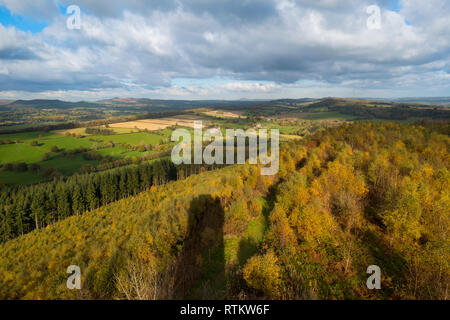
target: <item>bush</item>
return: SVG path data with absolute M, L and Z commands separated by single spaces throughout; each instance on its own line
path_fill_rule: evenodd
M 32 172 L 36 172 L 40 171 L 41 168 L 39 164 L 35 163 L 33 163 L 28 166 L 28 170 Z
M 112 129 L 104 128 L 86 128 L 85 131 L 86 134 L 97 135 L 114 135 L 115 133 L 116 132 Z
M 243 277 L 248 286 L 258 291 L 271 298 L 278 298 L 280 295 L 280 268 L 276 257 L 273 251 L 271 250 L 266 253 L 267 254 L 254 256 L 248 260 L 243 270 Z
M 61 150 L 56 146 L 52 146 L 51 148 L 51 152 L 57 153 Z
M 42 159 L 42 161 L 47 161 L 51 159 L 51 154 L 50 153 L 46 153 L 46 155 L 45 153 Z
M 225 216 L 225 231 L 230 233 L 237 234 L 245 230 L 246 225 L 249 218 L 250 217 L 248 213 L 247 203 L 240 199 L 233 202 Z
M 86 152 L 84 153 L 83 154 L 83 159 L 86 160 L 101 160 L 102 158 L 103 157 L 99 154 L 95 152 Z
M 13 164 L 11 163 L 5 163 L 2 167 L 2 171 L 12 171 L 13 169 Z
M 52 167 L 47 167 L 43 170 L 42 175 L 45 177 L 49 179 L 53 179 L 62 175 L 61 174 L 59 171 Z
M 22 162 L 20 163 L 18 163 L 14 164 L 14 166 L 13 170 L 17 172 L 24 172 L 28 170 L 28 165 L 26 163 Z
M 92 165 L 88 164 L 83 164 L 83 166 L 81 167 L 79 172 L 83 174 L 86 173 L 90 173 L 95 171 L 95 169 Z

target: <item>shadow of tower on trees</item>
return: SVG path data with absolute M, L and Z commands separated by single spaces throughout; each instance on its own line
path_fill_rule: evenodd
M 214 198 L 210 195 L 202 195 L 191 200 L 189 212 L 188 233 L 178 260 L 175 276 L 175 297 L 181 299 L 222 299 L 226 297 L 225 272 L 224 241 L 223 227 L 224 225 L 224 211 L 221 205 L 220 199 Z

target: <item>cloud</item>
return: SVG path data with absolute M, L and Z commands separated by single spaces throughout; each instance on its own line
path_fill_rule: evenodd
M 352 93 L 403 94 L 427 95 L 431 94 L 450 95 L 448 80 L 450 61 L 450 40 L 448 36 L 450 3 L 445 0 L 420 1 L 414 0 L 389 1 L 331 0 L 281 0 L 241 1 L 227 0 L 129 1 L 125 2 L 116 0 L 76 1 L 82 10 L 80 31 L 66 29 L 66 17 L 60 11 L 72 1 L 22 1 L 0 0 L 0 5 L 6 5 L 12 12 L 39 19 L 46 19 L 48 26 L 42 32 L 35 34 L 0 25 L 0 92 L 30 92 L 39 93 L 79 91 L 81 97 L 92 90 L 92 97 L 113 92 L 119 92 L 131 95 L 158 95 L 200 97 L 228 96 L 232 98 L 255 94 L 277 96 L 282 93 L 297 97 L 307 93 L 321 94 L 326 88 L 341 95 Z M 374 3 L 381 7 L 381 30 L 368 30 L 366 8 Z M 196 86 L 176 86 L 174 78 L 211 79 L 215 77 L 226 79 L 227 83 Z M 315 91 L 305 84 L 315 84 Z
M 233 82 L 232 82 L 224 84 L 218 85 L 215 87 L 218 88 L 224 89 L 228 91 L 249 92 L 267 92 L 276 90 L 281 88 L 281 86 L 276 84 L 270 83 L 266 84 L 258 83 Z

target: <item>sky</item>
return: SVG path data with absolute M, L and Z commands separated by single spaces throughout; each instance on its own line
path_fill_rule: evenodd
M 164 99 L 257 99 L 341 97 L 366 97 L 381 98 L 450 96 L 450 0 L 153 0 L 69 0 L 0 0 L 0 99 L 59 99 L 73 101 L 125 97 Z M 80 7 L 79 19 L 66 9 L 73 5 Z

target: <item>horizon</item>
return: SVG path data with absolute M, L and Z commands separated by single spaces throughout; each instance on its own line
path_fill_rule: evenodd
M 286 100 L 302 100 L 309 99 L 313 100 L 334 99 L 352 99 L 356 100 L 379 101 L 390 101 L 395 102 L 399 100 L 411 101 L 441 99 L 450 100 L 450 96 L 425 96 L 409 97 L 405 96 L 381 98 L 371 97 L 355 97 L 333 96 L 324 96 L 316 98 L 310 97 L 299 97 L 289 98 L 283 97 L 271 99 L 260 99 L 256 98 L 252 99 L 248 98 L 232 99 L 180 99 L 160 98 L 140 97 L 142 98 L 132 97 L 114 97 L 98 99 L 94 100 L 88 99 L 75 100 L 57 99 L 34 98 L 26 99 L 21 98 L 13 99 L 4 98 L 0 95 L 0 101 L 7 101 L 11 102 L 22 101 L 27 101 L 42 100 L 68 102 L 72 103 L 93 102 L 99 102 L 103 101 L 124 99 L 137 100 L 147 99 L 148 100 L 175 101 L 224 101 L 228 102 L 239 101 L 247 101 L 251 102 L 264 101 L 271 102 L 269 101 Z

